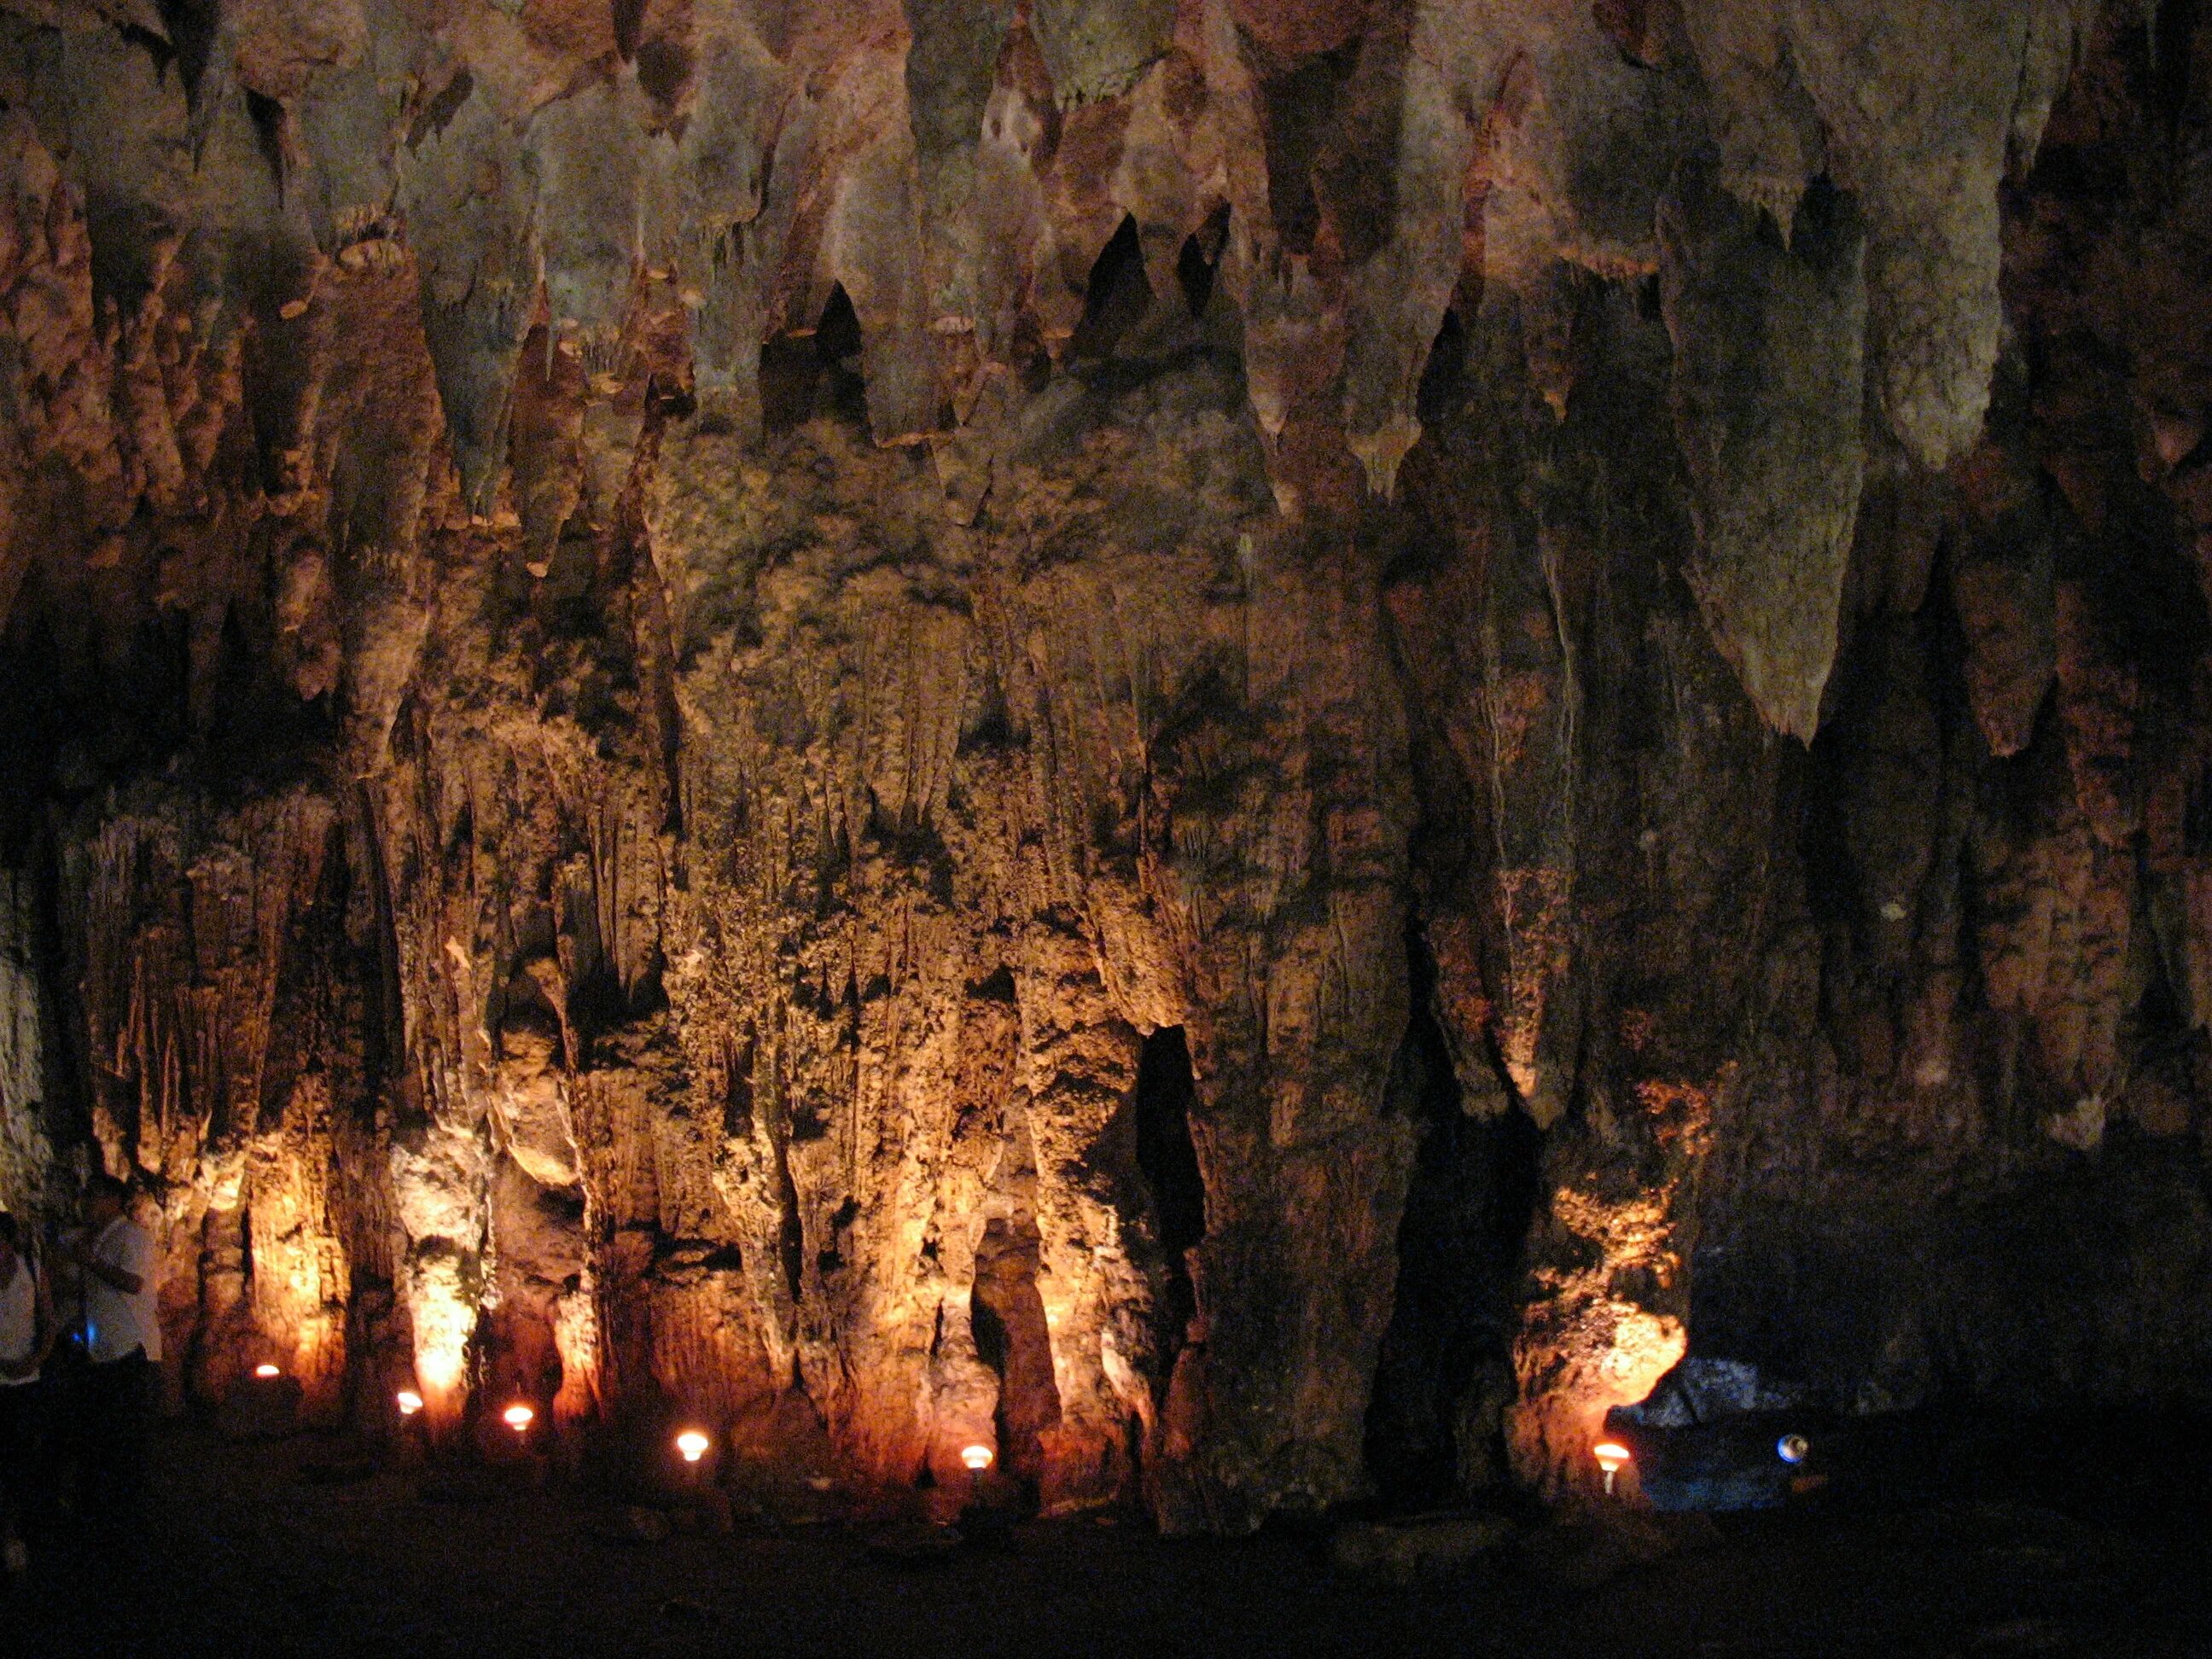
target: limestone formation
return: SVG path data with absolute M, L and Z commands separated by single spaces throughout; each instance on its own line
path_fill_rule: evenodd
M 1431 1504 L 1501 1480 L 1585 1493 L 1595 1426 L 1692 1348 L 1795 1375 L 1838 1410 L 1987 1399 L 2203 1401 L 2212 1150 L 2212 624 L 2211 40 L 2190 9 L 2074 0 L 424 0 L 404 7 L 0 0 L 0 1201 L 51 1220 L 90 1164 L 136 1176 L 161 1233 L 176 1397 L 212 1401 L 264 1356 L 296 1376 L 311 1416 L 382 1430 L 394 1389 L 420 1390 L 435 1436 L 495 1447 L 515 1400 L 570 1444 L 614 1445 L 678 1412 L 713 1425 L 732 1479 L 895 1512 L 955 1509 L 978 1442 L 1010 1492 L 1053 1514 L 1140 1505 L 1165 1528 L 1234 1531 L 1370 1495 Z

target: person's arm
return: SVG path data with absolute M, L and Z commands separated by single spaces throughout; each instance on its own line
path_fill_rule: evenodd
M 127 1295 L 136 1295 L 144 1285 L 143 1275 L 124 1266 L 107 1262 L 95 1253 L 93 1240 L 81 1239 L 70 1250 L 70 1258 L 81 1267 L 112 1287 Z
M 99 1243 L 112 1234 L 112 1228 L 80 1240 L 70 1257 L 98 1281 L 119 1291 L 125 1297 L 137 1297 L 146 1285 L 146 1275 L 153 1272 L 153 1242 L 134 1224 L 125 1223 L 118 1243 L 122 1261 L 110 1261 L 100 1254 Z

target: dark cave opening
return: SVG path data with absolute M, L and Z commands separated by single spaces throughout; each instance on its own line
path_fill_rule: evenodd
M 1379 1498 L 1390 1509 L 1419 1509 L 1449 1500 L 1466 1486 L 1485 1483 L 1496 1474 L 1499 1414 L 1512 1393 L 1510 1350 L 1522 1253 L 1537 1197 L 1540 1134 L 1523 1113 L 1468 1115 L 1445 1036 L 1433 1011 L 1435 969 L 1417 931 L 1409 942 L 1413 1009 L 1387 1091 L 1388 1109 L 1413 1116 L 1421 1133 L 1400 1229 L 1394 1312 L 1382 1346 L 1365 1423 L 1366 1461 Z
M 863 333 L 857 313 L 842 283 L 833 283 L 812 330 L 771 338 L 763 344 L 759 367 L 761 410 L 764 429 L 771 433 L 789 430 L 823 413 L 849 423 L 866 426 L 866 384 L 862 371 Z
M 1163 1026 L 1146 1036 L 1140 1054 L 1134 1100 L 1138 1163 L 1151 1196 L 1170 1281 L 1164 1321 L 1171 1348 L 1180 1346 L 1196 1308 L 1195 1287 L 1186 1256 L 1205 1237 L 1206 1228 L 1206 1191 L 1188 1119 L 1195 1097 L 1194 1077 L 1184 1030 L 1181 1026 Z
M 1087 283 L 1084 315 L 1068 342 L 1067 355 L 1073 359 L 1111 356 L 1118 342 L 1145 319 L 1155 301 L 1145 268 L 1141 244 L 1134 218 L 1126 215 L 1093 264 Z
M 812 335 L 818 361 L 825 366 L 843 366 L 858 358 L 863 345 L 863 331 L 848 294 L 842 283 L 833 283 Z
M 1055 1378 L 1045 1310 L 1037 1284 L 1041 1261 L 1041 1237 L 1033 1218 L 991 1218 L 976 1249 L 970 1316 L 979 1357 L 1000 1381 L 994 1417 L 1001 1470 L 1021 1484 L 1031 1508 L 1045 1465 L 1042 1436 L 1060 1421 L 1060 1401 Z
M 785 1291 L 794 1308 L 802 1302 L 804 1294 L 805 1237 L 798 1194 L 790 1167 L 788 1147 L 789 1131 L 775 1141 L 774 1165 L 778 1220 L 777 1259 L 781 1270 Z
M 1465 403 L 1470 390 L 1467 365 L 1468 333 L 1456 308 L 1448 307 L 1433 340 L 1417 387 L 1416 414 L 1425 428 L 1450 417 Z
M 1229 210 L 1225 202 L 1213 211 L 1203 226 L 1185 239 L 1178 252 L 1176 276 L 1189 314 L 1194 319 L 1204 316 L 1211 301 L 1219 271 L 1219 260 L 1227 240 Z

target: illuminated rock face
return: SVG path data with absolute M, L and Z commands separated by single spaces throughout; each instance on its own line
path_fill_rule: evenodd
M 142 1174 L 161 1214 L 178 1382 L 206 1395 L 266 1355 L 331 1419 L 420 1390 L 434 1433 L 499 1437 L 509 1402 L 574 1435 L 672 1407 L 727 1430 L 736 1463 L 957 1497 L 974 1443 L 1048 1509 L 1140 1501 L 1167 1527 L 1236 1530 L 1370 1490 L 1426 1500 L 1498 1480 L 1586 1486 L 1591 1428 L 1693 1343 L 1803 1376 L 1840 1406 L 2204 1395 L 2212 909 L 2202 782 L 2212 488 L 2206 52 L 2178 15 L 2073 0 L 1514 0 L 883 3 L 141 7 L 55 0 L 0 14 L 0 1198 L 51 1210 L 84 1159 Z

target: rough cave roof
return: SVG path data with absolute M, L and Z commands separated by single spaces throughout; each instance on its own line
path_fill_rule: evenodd
M 0 37 L 15 232 L 0 258 L 15 297 L 15 444 L 82 479 L 73 526 L 94 550 L 137 509 L 187 491 L 231 402 L 250 400 L 264 446 L 344 441 L 312 429 L 315 296 L 330 272 L 412 261 L 446 428 L 470 507 L 491 514 L 503 486 L 519 352 L 539 315 L 603 392 L 640 376 L 684 386 L 741 429 L 757 424 L 763 341 L 814 329 L 835 287 L 848 296 L 862 336 L 868 421 L 878 442 L 939 446 L 1002 410 L 1028 356 L 1058 355 L 1079 322 L 1093 265 L 1127 220 L 1155 295 L 1175 293 L 1179 258 L 1195 237 L 1238 321 L 1249 399 L 1285 511 L 1339 511 L 1364 485 L 1387 495 L 1417 434 L 1416 389 L 1446 313 L 1503 289 L 1539 296 L 1567 270 L 1661 281 L 1678 369 L 1674 416 L 1695 489 L 1699 550 L 1690 573 L 1714 636 L 1769 723 L 1803 738 L 1817 725 L 1863 477 L 1869 469 L 1942 469 L 1977 440 L 2001 344 L 1999 186 L 2030 159 L 2096 7 L 2093 0 L 1858 0 L 1814 8 L 1747 0 L 1422 0 L 1404 6 L 1321 0 L 958 0 L 540 3 L 511 0 L 155 5 L 153 0 L 9 0 Z M 303 465 L 275 456 L 265 487 L 279 502 Z M 87 246 L 42 247 L 77 235 L 60 201 L 82 200 Z

